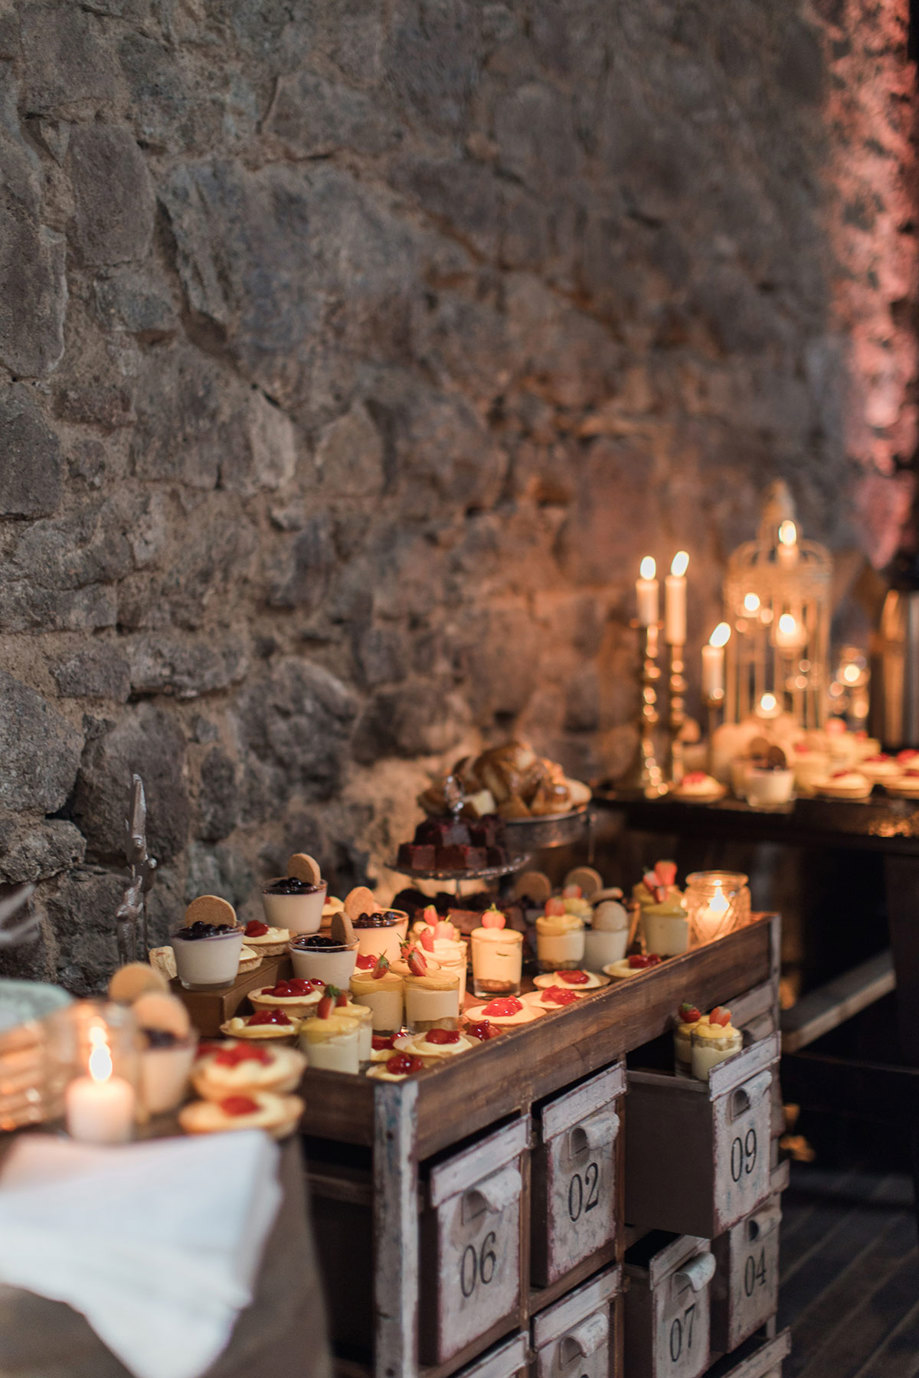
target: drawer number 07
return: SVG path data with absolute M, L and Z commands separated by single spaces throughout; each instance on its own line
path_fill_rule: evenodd
M 683 1351 L 684 1336 L 687 1355 L 691 1351 L 693 1331 L 694 1314 L 696 1309 L 696 1303 L 691 1303 L 684 1311 L 682 1318 L 678 1316 L 674 1318 L 671 1324 L 669 1336 L 669 1349 L 671 1361 L 676 1364 L 680 1359 Z
M 494 1247 L 496 1240 L 496 1233 L 490 1230 L 483 1240 L 479 1250 L 472 1244 L 468 1244 L 464 1250 L 460 1265 L 460 1281 L 463 1298 L 471 1297 L 479 1280 L 484 1286 L 490 1284 L 495 1275 L 497 1259 Z
M 757 1138 L 755 1128 L 751 1127 L 747 1131 L 743 1139 L 738 1136 L 733 1139 L 731 1146 L 730 1161 L 731 1177 L 735 1183 L 739 1182 L 743 1176 L 752 1174 L 755 1168 L 757 1153 Z

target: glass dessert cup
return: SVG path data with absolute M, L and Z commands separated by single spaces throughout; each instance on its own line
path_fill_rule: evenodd
M 380 913 L 369 915 L 361 915 L 351 921 L 358 940 L 358 953 L 363 956 L 370 955 L 378 957 L 385 954 L 391 962 L 398 960 L 400 953 L 400 944 L 407 936 L 409 917 L 408 912 L 396 910 L 385 910 Z
M 686 912 L 678 901 L 666 899 L 660 903 L 645 906 L 641 914 L 641 927 L 646 952 L 656 953 L 662 956 L 678 955 L 688 950 L 690 934 L 689 921 Z
M 371 1011 L 373 1031 L 380 1034 L 388 1035 L 396 1032 L 402 1027 L 404 998 L 402 976 L 390 971 L 376 980 L 369 972 L 355 971 L 350 982 L 351 996 L 356 1004 L 365 1006 Z
M 139 1058 L 139 1086 L 141 1102 L 149 1114 L 154 1115 L 175 1110 L 185 1097 L 198 1044 L 197 1034 L 183 1038 L 161 1043 L 154 1042 L 141 1050 Z
M 571 914 L 540 916 L 536 921 L 537 957 L 542 972 L 579 968 L 583 964 L 585 948 L 585 933 L 583 920 Z
M 471 937 L 471 947 L 473 978 L 473 992 L 477 998 L 486 1000 L 495 995 L 519 995 L 522 976 L 523 935 L 515 930 L 481 927 L 473 930 Z
M 359 1027 L 357 1021 L 351 1018 L 332 1015 L 325 1019 L 315 1018 L 305 1021 L 299 1031 L 299 1046 L 306 1055 L 309 1067 L 355 1074 L 359 1073 Z
M 202 991 L 232 984 L 237 975 L 244 934 L 243 927 L 215 933 L 203 937 L 189 936 L 191 930 L 180 929 L 169 938 L 175 957 L 178 978 L 184 989 Z
M 616 930 L 608 930 L 586 929 L 584 933 L 584 966 L 590 971 L 602 971 L 604 966 L 620 960 L 624 957 L 628 941 L 628 927 Z
M 708 1082 L 712 1068 L 742 1051 L 743 1043 L 742 1031 L 730 1025 L 723 1026 L 707 1023 L 700 1021 L 693 1028 L 691 1036 L 691 1075 L 700 1081 Z
M 350 945 L 339 943 L 333 939 L 316 934 L 301 934 L 290 942 L 288 946 L 295 976 L 304 978 L 321 980 L 327 985 L 332 984 L 341 989 L 347 989 L 355 969 L 358 947 L 357 941 Z
M 459 977 L 454 973 L 441 970 L 417 976 L 409 974 L 404 980 L 405 1015 L 406 1023 L 413 1032 L 419 1032 L 436 1027 L 454 1029 L 459 1026 Z
M 319 931 L 327 892 L 327 883 L 323 881 L 318 885 L 289 894 L 271 893 L 271 887 L 284 884 L 290 877 L 277 877 L 270 880 L 261 895 L 267 925 L 276 928 L 284 928 L 295 934 L 312 934 Z

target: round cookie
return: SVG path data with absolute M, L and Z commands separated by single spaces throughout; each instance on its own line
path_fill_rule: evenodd
M 133 962 L 120 967 L 112 976 L 108 988 L 108 998 L 116 1003 L 130 1005 L 146 992 L 157 992 L 165 994 L 168 990 L 168 982 L 160 971 L 147 963 Z
M 178 978 L 174 952 L 171 946 L 152 948 L 148 954 L 149 961 L 152 967 L 162 975 L 168 981 Z
M 317 861 L 309 855 L 304 853 L 295 853 L 290 856 L 287 863 L 287 875 L 310 885 L 320 885 L 322 881 L 321 869 Z
M 514 893 L 517 898 L 528 898 L 538 905 L 543 905 L 550 897 L 552 893 L 552 886 L 548 876 L 539 871 L 526 871 L 515 879 L 513 887 Z
M 237 922 L 236 911 L 228 901 L 213 895 L 202 895 L 193 900 L 185 911 L 184 924 L 189 927 L 196 922 L 203 922 L 216 926 L 225 925 L 236 926 Z
M 351 890 L 345 898 L 343 908 L 346 915 L 352 920 L 358 918 L 363 914 L 375 912 L 377 906 L 373 894 L 367 887 L 359 886 Z
M 156 1029 L 171 1033 L 181 1040 L 188 1036 L 191 1026 L 189 1014 L 183 1002 L 175 996 L 157 991 L 150 991 L 140 996 L 134 1001 L 132 1008 L 139 1027 L 146 1029 Z
M 594 868 L 587 866 L 573 868 L 565 877 L 565 886 L 579 886 L 583 897 L 589 900 L 603 888 L 603 881 L 601 876 Z

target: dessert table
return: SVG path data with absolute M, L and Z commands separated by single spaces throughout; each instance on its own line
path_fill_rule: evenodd
M 850 801 L 800 797 L 785 805 L 759 809 L 730 797 L 712 803 L 688 802 L 670 798 L 648 799 L 639 793 L 600 787 L 594 792 L 594 807 L 621 813 L 629 830 L 723 843 L 771 843 L 807 851 L 841 851 L 854 854 L 872 854 L 882 858 L 884 897 L 891 955 L 880 954 L 829 987 L 805 997 L 801 1008 L 783 1012 L 782 1029 L 787 1048 L 794 1051 L 894 989 L 901 1062 L 857 1064 L 816 1054 L 783 1059 L 783 1083 L 789 1096 L 823 1108 L 867 1109 L 873 1116 L 902 1126 L 909 1135 L 919 1210 L 919 977 L 919 800 L 889 797 L 876 790 L 868 801 Z

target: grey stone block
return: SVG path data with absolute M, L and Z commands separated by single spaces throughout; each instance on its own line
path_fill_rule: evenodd
M 61 455 L 58 437 L 32 399 L 31 390 L 24 385 L 17 385 L 5 390 L 0 400 L 0 515 L 31 517 L 45 516 L 57 510 L 61 495 Z
M 73 824 L 65 820 L 44 820 L 11 813 L 0 815 L 0 881 L 11 884 L 47 879 L 73 867 L 84 860 L 86 846 L 85 839 Z
M 130 689 L 129 663 L 115 643 L 97 642 L 51 667 L 61 696 L 71 698 L 101 698 L 123 703 L 127 700 Z
M 68 167 L 75 196 L 74 241 L 84 261 L 92 265 L 111 265 L 144 258 L 152 237 L 155 202 L 152 184 L 143 155 L 127 128 L 106 125 L 80 125 L 71 134 L 68 152 Z
M 83 741 L 81 733 L 51 708 L 42 696 L 0 669 L 0 758 L 4 762 L 0 775 L 0 807 L 16 810 L 37 810 L 51 814 L 61 808 L 69 796 L 75 782 Z

